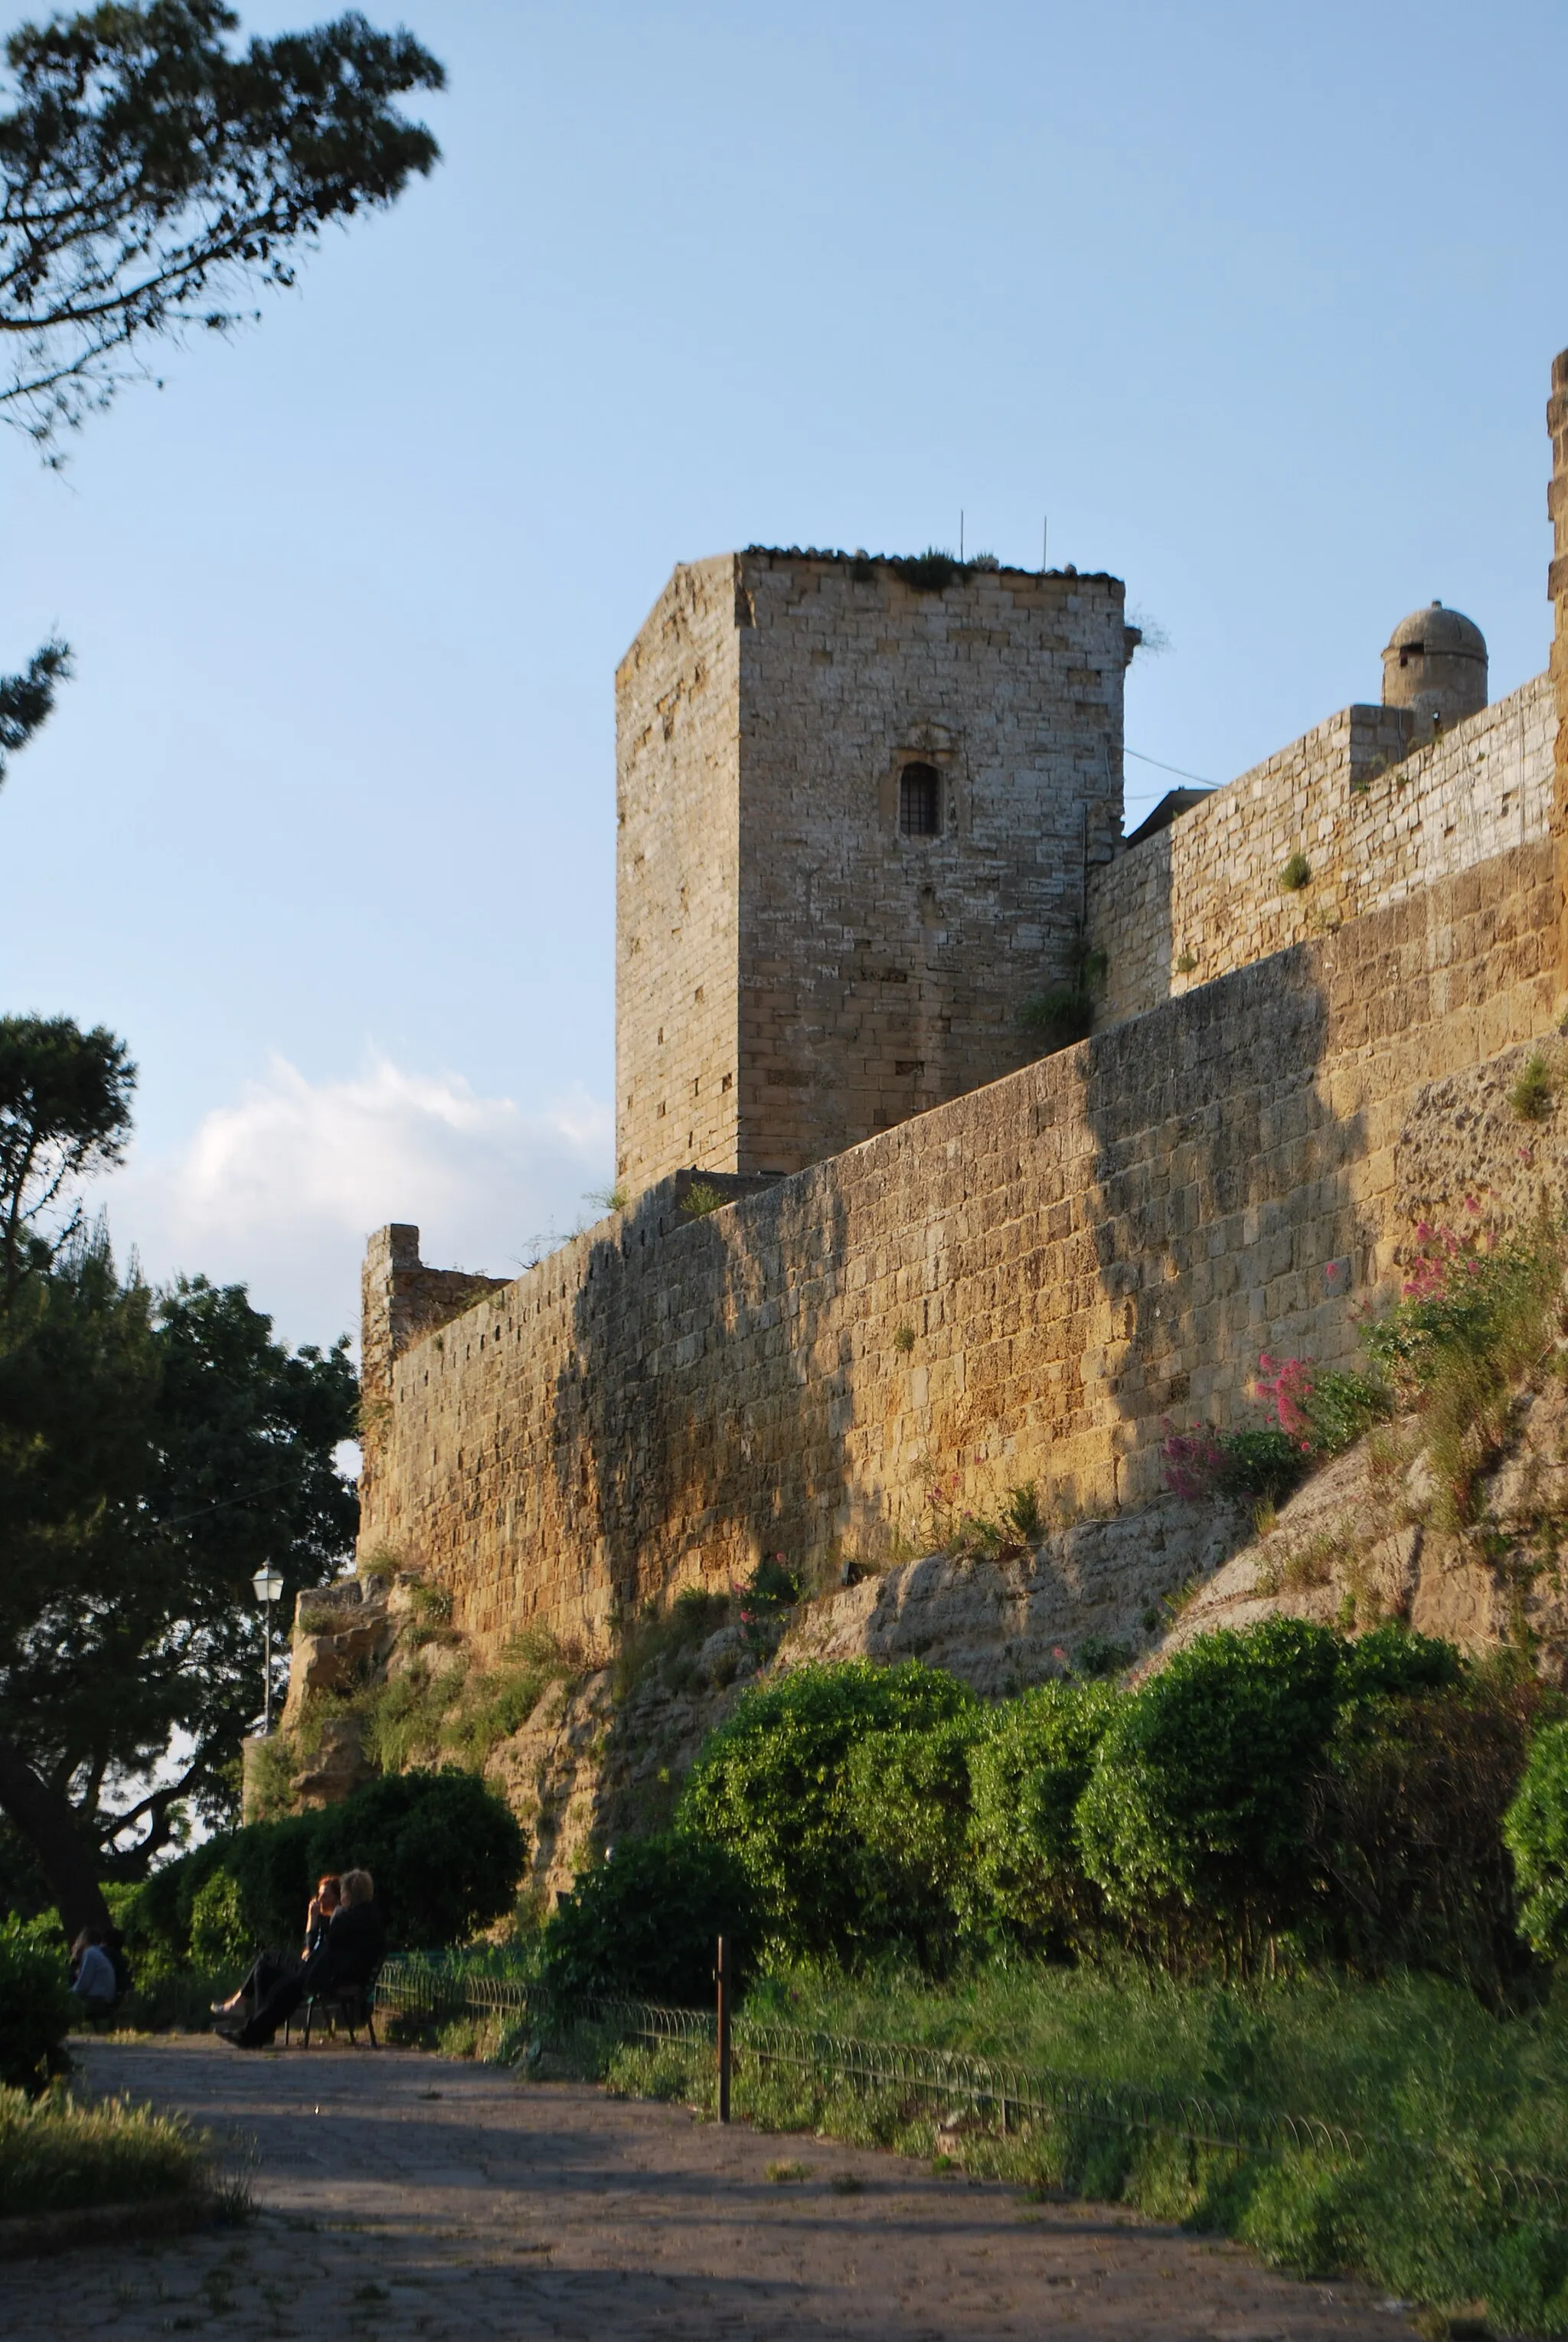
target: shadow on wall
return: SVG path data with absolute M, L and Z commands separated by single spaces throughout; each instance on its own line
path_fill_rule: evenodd
M 1116 1502 L 1139 1504 L 1159 1492 L 1164 1428 L 1253 1421 L 1244 1387 L 1263 1350 L 1335 1363 L 1354 1348 L 1350 1305 L 1377 1276 L 1377 1226 L 1356 1199 L 1354 1171 L 1368 1153 L 1367 1120 L 1360 1108 L 1337 1113 L 1326 1073 L 1332 1023 L 1326 945 L 1297 947 L 1104 1032 L 1090 1042 L 1085 1109 L 1096 1146 L 1096 1253 L 1114 1333 L 1105 1358 L 1106 1388 L 1122 1420 L 1112 1435 Z
M 777 1184 L 714 1180 L 713 1188 L 736 1187 L 744 1208 L 685 1216 L 685 1174 L 650 1191 L 592 1246 L 572 1315 L 573 1338 L 554 1382 L 554 1473 L 562 1526 L 585 1556 L 592 1548 L 622 1619 L 699 1576 L 720 1586 L 746 1576 L 775 1544 L 799 1554 L 843 1471 L 837 1443 L 850 1407 L 850 1331 L 829 1322 L 848 1260 L 845 1204 L 831 1178 L 808 1173 Z

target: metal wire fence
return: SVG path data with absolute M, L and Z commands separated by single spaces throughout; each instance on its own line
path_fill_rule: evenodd
M 750 2018 L 742 2012 L 734 2022 L 734 2052 L 737 2068 L 787 2068 L 819 2085 L 885 2094 L 904 2103 L 935 2102 L 948 2117 L 961 2107 L 1005 2138 L 1026 2124 L 1160 2137 L 1197 2149 L 1272 2157 L 1307 2152 L 1346 2166 L 1394 2157 L 1448 2178 L 1510 2217 L 1568 2229 L 1568 2180 L 1492 2161 L 1464 2147 L 1431 2145 L 1392 2135 L 1364 2132 L 1313 2117 L 1243 2106 L 1136 2084 L 1106 2082 L 979 2054 L 824 2032 Z M 386 1963 L 377 1991 L 381 2004 L 434 2021 L 464 2016 L 512 2024 L 544 2041 L 557 2040 L 573 2027 L 586 2026 L 612 2039 L 714 2050 L 716 2018 L 709 2011 L 618 1999 L 575 1999 L 564 2009 L 535 1981 L 464 1968 L 461 1962 L 404 1959 Z

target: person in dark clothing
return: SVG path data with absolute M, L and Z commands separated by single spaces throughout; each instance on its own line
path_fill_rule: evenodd
M 298 1956 L 272 1949 L 261 1951 L 235 1992 L 228 1999 L 212 2004 L 213 2016 L 237 2023 L 251 2016 L 283 1980 L 298 1973 L 325 1940 L 327 1928 L 341 1902 L 341 1880 L 336 1874 L 323 1875 L 308 1907 L 303 1950 Z
M 374 1899 L 374 1882 L 369 1871 L 355 1869 L 342 1874 L 342 1900 L 319 1947 L 295 1975 L 279 1981 L 243 2025 L 218 2027 L 223 2037 L 242 2048 L 270 2047 L 277 2030 L 305 1998 L 366 1984 L 382 1963 L 385 1948 L 385 1927 Z

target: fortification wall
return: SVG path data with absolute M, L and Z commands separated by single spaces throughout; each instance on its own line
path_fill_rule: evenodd
M 741 1170 L 793 1172 L 1014 1069 L 1030 1054 L 1017 1020 L 1025 999 L 1064 976 L 1082 927 L 1087 866 L 1111 855 L 1121 818 L 1123 683 L 1127 654 L 1122 581 L 1107 576 L 995 571 L 960 572 L 941 592 L 917 591 L 893 565 L 755 553 L 741 565 L 751 625 L 741 633 Z M 934 835 L 904 835 L 899 820 L 899 775 L 914 760 L 939 773 L 939 827 Z
M 1553 832 L 1556 846 L 1559 934 L 1559 977 L 1562 987 L 1568 991 L 1568 352 L 1559 353 L 1553 364 L 1547 420 L 1553 453 L 1553 470 L 1548 494 L 1548 512 L 1553 525 L 1553 556 L 1548 575 L 1548 596 L 1554 606 L 1554 631 L 1550 669 L 1559 722 L 1556 738 Z
M 804 1562 L 833 1546 L 875 1550 L 924 1529 L 934 1483 L 955 1503 L 984 1504 L 1030 1476 L 1072 1505 L 1098 1509 L 1152 1495 L 1165 1419 L 1236 1419 L 1260 1348 L 1341 1360 L 1353 1348 L 1350 1308 L 1383 1277 L 1401 1236 L 1395 1149 L 1415 1090 L 1546 1029 L 1557 976 L 1552 846 L 1545 842 L 1512 851 L 1184 995 L 698 1221 L 679 1222 L 670 1184 L 405 1349 L 391 1366 L 392 1403 L 370 1429 L 363 1537 L 451 1586 L 457 1624 L 492 1648 L 530 1621 L 603 1644 L 614 1612 L 685 1583 L 737 1576 L 770 1549 Z
M 1408 711 L 1352 706 L 1213 796 L 1159 833 L 1090 874 L 1090 938 L 1108 957 L 1101 1018 L 1121 1018 L 1411 895 L 1415 890 L 1549 835 L 1557 716 L 1552 677 L 1545 674 L 1407 756 Z M 1296 853 L 1304 856 L 1311 877 L 1298 891 L 1283 890 L 1280 872 Z
M 739 710 L 736 558 L 728 555 L 677 569 L 617 671 L 616 1050 L 617 1180 L 637 1190 L 678 1165 L 732 1171 L 737 1167 L 739 967 L 739 818 L 734 771 Z

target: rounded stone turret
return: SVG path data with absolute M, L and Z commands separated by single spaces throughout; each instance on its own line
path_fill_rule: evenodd
M 1408 708 L 1435 729 L 1445 729 L 1484 708 L 1488 696 L 1488 660 L 1484 637 L 1471 619 L 1436 601 L 1406 617 L 1395 628 L 1383 654 L 1383 702 L 1387 706 Z

